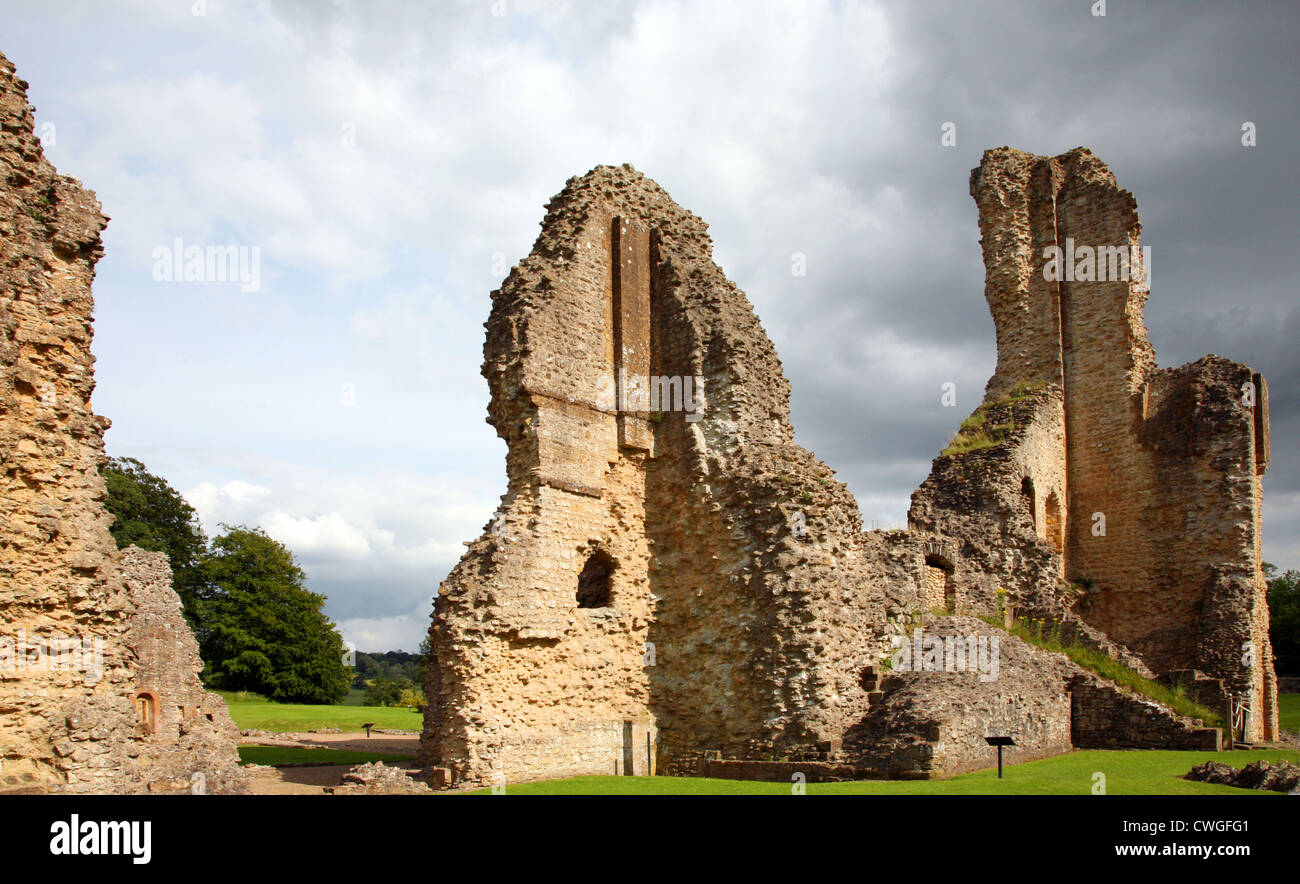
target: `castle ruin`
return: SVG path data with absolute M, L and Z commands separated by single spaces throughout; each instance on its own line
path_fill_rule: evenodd
M 551 200 L 534 248 L 492 296 L 483 370 L 490 387 L 489 421 L 506 442 L 508 488 L 497 513 L 439 589 L 430 634 L 434 653 L 423 747 L 437 780 L 451 785 L 591 774 L 700 773 L 789 778 L 785 762 L 829 776 L 940 776 L 992 764 L 984 736 L 1012 734 L 1014 762 L 1084 747 L 1219 748 L 1225 735 L 1009 634 L 985 619 L 1033 618 L 1223 710 L 1230 740 L 1268 741 L 1277 733 L 1277 710 L 1259 546 L 1260 480 L 1268 455 L 1267 387 L 1249 368 L 1214 357 L 1174 370 L 1157 370 L 1141 319 L 1146 293 L 1140 257 L 1118 279 L 1044 269 L 1051 246 L 1087 246 L 1112 261 L 1141 255 L 1135 201 L 1087 149 L 1045 159 L 1005 148 L 988 152 L 973 174 L 999 362 L 982 403 L 913 497 L 908 531 L 863 531 L 856 501 L 828 468 L 794 442 L 781 363 L 746 298 L 712 261 L 707 226 L 632 167 L 597 167 Z M 891 666 L 922 631 L 950 651 L 959 641 L 997 650 L 996 673 Z
M 831 470 L 795 443 L 782 365 L 745 296 L 713 263 L 706 225 L 631 167 L 598 167 L 552 199 L 535 247 L 492 296 L 483 370 L 491 391 L 488 419 L 507 444 L 507 491 L 495 516 L 439 589 L 422 751 L 443 785 L 595 774 L 681 773 L 789 779 L 792 766 L 814 778 L 947 775 L 990 765 L 986 736 L 1013 736 L 1012 762 L 1083 748 L 1215 748 L 1276 738 L 1278 711 L 1260 554 L 1260 479 L 1269 461 L 1267 385 L 1247 367 L 1213 356 L 1177 369 L 1158 369 L 1141 317 L 1147 291 L 1134 199 L 1086 149 L 1047 159 L 1004 148 L 987 152 L 973 177 L 999 360 L 985 397 L 913 496 L 907 531 L 863 531 L 856 501 Z M 0 56 L 0 440 L 0 791 L 243 791 L 232 724 L 221 698 L 202 690 L 197 651 L 160 555 L 114 548 L 99 470 L 108 421 L 93 414 L 92 281 L 106 221 L 94 196 L 45 160 L 23 83 Z M 1189 718 L 1005 631 L 1017 617 L 1042 623 L 1222 712 L 1222 728 Z

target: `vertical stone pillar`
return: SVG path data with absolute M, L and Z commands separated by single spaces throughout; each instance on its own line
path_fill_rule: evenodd
M 616 216 L 612 222 L 611 239 L 615 366 L 619 417 L 619 443 L 621 447 L 653 452 L 653 432 L 649 421 L 651 410 L 650 294 L 649 227 Z

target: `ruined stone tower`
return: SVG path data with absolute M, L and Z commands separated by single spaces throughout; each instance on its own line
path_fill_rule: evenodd
M 1273 739 L 1277 729 L 1276 695 L 1260 549 L 1261 478 L 1269 456 L 1267 385 L 1250 368 L 1212 355 L 1177 369 L 1157 369 L 1142 317 L 1149 290 L 1135 201 L 1099 159 L 1082 147 L 1051 159 L 1002 148 L 988 151 L 971 177 L 971 193 L 978 205 L 988 300 L 997 332 L 997 368 L 967 441 L 999 443 L 985 450 L 942 457 L 913 502 L 913 526 L 965 538 L 979 548 L 973 580 L 1024 587 L 1025 568 L 1054 571 L 1083 591 L 1073 611 L 1167 680 L 1202 675 L 1221 682 L 1240 719 L 1239 738 Z M 996 565 L 987 549 L 991 535 L 1011 558 Z M 1051 595 L 1049 579 L 1024 597 Z M 960 494 L 959 471 L 976 477 Z M 978 504 L 970 495 L 977 487 L 986 499 Z
M 497 515 L 440 588 L 431 634 L 437 659 L 425 735 L 426 752 L 457 779 L 643 771 L 656 762 L 679 766 L 706 749 L 812 751 L 866 706 L 861 667 L 876 658 L 889 595 L 905 591 L 863 567 L 857 505 L 832 472 L 794 443 L 782 366 L 745 297 L 713 264 L 706 226 L 645 177 L 626 166 L 602 167 L 571 181 L 552 202 L 533 250 L 493 296 L 483 371 L 491 387 L 490 421 L 508 444 L 508 491 Z
M 8 60 L 0 56 L 0 317 L 0 637 L 0 791 L 127 791 L 192 789 L 199 775 L 215 791 L 241 788 L 231 722 L 219 696 L 203 694 L 195 672 L 186 668 L 184 619 L 166 605 L 171 572 L 136 550 L 125 566 L 108 531 L 112 520 L 102 504 L 106 491 L 98 472 L 108 420 L 93 415 L 92 296 L 93 267 L 102 253 L 100 234 L 106 223 L 96 199 L 73 178 L 59 175 L 44 157 L 23 83 Z M 148 624 L 135 618 L 144 605 Z

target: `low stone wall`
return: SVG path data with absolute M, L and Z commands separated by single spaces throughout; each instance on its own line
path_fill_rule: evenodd
M 1222 747 L 1222 731 L 1218 728 L 1202 727 L 1199 721 L 1182 717 L 1157 703 L 1090 674 L 1081 674 L 1070 681 L 1073 742 L 1077 749 L 1163 749 L 1220 751 Z
M 539 779 L 553 779 L 597 775 L 651 775 L 654 771 L 658 736 L 654 726 L 643 722 L 595 721 L 575 723 L 563 728 L 529 729 L 513 725 L 492 736 L 499 747 L 496 757 L 498 764 L 490 773 L 478 776 L 466 775 L 470 770 L 453 765 L 438 765 L 449 769 L 450 781 L 445 785 L 459 785 L 472 782 L 488 785 L 516 783 Z
M 870 777 L 871 772 L 853 765 L 829 762 L 803 761 L 763 761 L 708 759 L 700 759 L 693 775 L 703 777 L 768 782 L 794 783 L 799 782 L 811 783 L 862 780 Z

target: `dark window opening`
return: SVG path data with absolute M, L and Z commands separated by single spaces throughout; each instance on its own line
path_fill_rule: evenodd
M 597 551 L 589 557 L 578 579 L 577 600 L 579 608 L 599 608 L 608 607 L 611 602 L 611 591 L 610 578 L 615 566 L 613 561 L 605 552 Z
M 1038 531 L 1038 526 L 1036 502 L 1034 483 L 1030 477 L 1026 476 L 1022 479 L 1021 490 L 1021 494 L 1030 515 L 1034 530 Z

